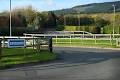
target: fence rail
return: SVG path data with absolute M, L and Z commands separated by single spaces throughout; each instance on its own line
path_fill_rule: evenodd
M 120 44 L 119 45 L 120 39 L 120 34 L 113 34 L 115 35 L 109 34 L 70 34 L 66 33 L 68 34 L 23 34 L 26 36 L 32 36 L 36 37 L 34 36 L 49 37 L 49 36 L 53 37 L 53 43 L 56 45 L 71 45 L 71 46 L 75 45 L 75 46 L 79 44 L 81 47 L 81 43 L 83 45 L 91 45 L 89 46 L 95 45 L 112 46 L 112 45 L 119 46 Z
M 86 45 L 90 44 L 88 45 L 94 45 L 92 44 L 97 45 L 97 44 L 100 45 L 109 45 L 107 46 L 111 45 L 120 46 L 120 34 L 113 34 L 115 35 L 109 34 L 23 34 L 26 36 L 18 36 L 20 37 L 16 36 L 11 37 L 7 36 L 0 36 L 0 37 L 2 40 L 2 46 L 4 47 L 7 42 L 6 43 L 7 39 L 12 39 L 10 38 L 15 39 L 13 38 L 18 39 L 26 39 L 26 43 L 28 47 L 33 46 L 34 44 L 34 39 L 38 37 L 45 37 L 43 38 L 48 37 L 52 37 L 53 39 L 53 44 L 56 44 L 54 45 L 59 44 L 63 45 L 65 44 L 76 45 L 80 44 L 78 45 L 82 44 Z

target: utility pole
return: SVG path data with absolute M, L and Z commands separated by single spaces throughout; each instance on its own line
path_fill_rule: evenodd
M 113 36 L 114 38 L 115 30 L 115 9 L 116 9 L 114 4 L 112 5 L 113 7 L 113 11 L 114 15 L 113 26 Z
M 10 1 L 10 23 L 9 21 L 10 26 L 9 24 L 10 30 L 10 38 L 12 35 L 12 29 L 11 18 L 12 18 L 11 15 L 12 17 L 11 12 L 11 0 Z

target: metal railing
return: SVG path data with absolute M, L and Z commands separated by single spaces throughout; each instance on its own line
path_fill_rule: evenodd
M 88 45 L 88 44 L 92 46 L 93 45 L 101 45 L 105 46 L 103 45 L 113 46 L 111 45 L 118 46 L 119 45 L 118 42 L 119 44 L 118 39 L 120 38 L 120 34 L 113 34 L 115 35 L 109 34 L 23 34 L 26 36 L 36 36 L 49 37 L 49 36 L 53 37 L 53 44 L 59 44 L 64 45 L 65 44 L 69 45 L 70 43 L 71 46 L 80 44 L 84 45 Z

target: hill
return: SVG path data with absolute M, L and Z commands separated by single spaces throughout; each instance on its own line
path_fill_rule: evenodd
M 70 14 L 83 13 L 108 13 L 113 12 L 113 5 L 112 7 L 113 3 L 116 7 L 116 12 L 120 12 L 120 1 L 116 1 L 112 2 L 108 2 L 100 3 L 95 3 L 83 5 L 76 6 L 68 9 L 57 10 L 53 11 L 54 13 L 59 14 Z

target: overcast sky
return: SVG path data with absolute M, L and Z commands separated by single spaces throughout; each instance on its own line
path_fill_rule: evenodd
M 36 9 L 40 11 L 44 11 L 55 10 L 59 9 L 70 8 L 74 6 L 86 4 L 93 3 L 109 2 L 116 1 L 120 1 L 120 0 L 12 0 L 10 1 L 12 1 L 12 8 L 19 7 L 24 7 L 30 5 L 31 5 Z M 10 0 L 6 0 L 0 0 L 0 12 L 7 10 L 9 10 L 9 2 Z

